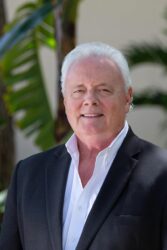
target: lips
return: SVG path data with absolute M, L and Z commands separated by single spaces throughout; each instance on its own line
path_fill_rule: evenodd
M 89 113 L 87 114 L 81 114 L 81 117 L 88 118 L 96 118 L 104 116 L 103 115 L 103 114 Z

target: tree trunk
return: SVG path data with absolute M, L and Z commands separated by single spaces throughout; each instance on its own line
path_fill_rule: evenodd
M 0 79 L 0 128 L 0 190 L 2 190 L 8 187 L 14 161 L 14 137 L 13 132 L 12 117 L 9 115 L 3 99 L 6 89 L 5 85 L 4 85 L 1 76 Z M 0 37 L 3 33 L 3 29 L 6 22 L 4 0 L 0 0 Z
M 56 8 L 55 13 L 55 29 L 56 33 L 57 51 L 56 49 L 57 54 L 58 68 L 58 74 L 57 72 L 58 78 L 57 80 L 58 84 L 58 99 L 59 97 L 58 106 L 58 113 L 57 118 L 55 122 L 55 134 L 56 142 L 58 142 L 62 140 L 64 136 L 68 134 L 68 133 L 71 129 L 67 120 L 64 109 L 63 98 L 61 93 L 60 82 L 60 74 L 63 58 L 64 60 L 65 55 L 75 47 L 76 41 L 76 16 L 78 5 L 80 1 L 74 1 L 64 0 L 60 6 Z M 73 16 L 71 15 L 71 11 L 73 11 Z

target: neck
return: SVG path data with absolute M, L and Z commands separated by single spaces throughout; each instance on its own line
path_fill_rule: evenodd
M 87 144 L 78 139 L 79 160 L 79 164 L 78 169 L 79 174 L 83 187 L 85 186 L 92 176 L 94 169 L 96 158 L 98 154 L 105 146 L 101 144 L 92 144 L 94 145 Z
M 91 136 L 91 137 L 86 136 L 82 137 L 77 137 L 77 141 L 79 154 L 79 168 L 78 166 L 79 173 L 81 180 L 83 186 L 85 186 L 91 177 L 93 173 L 96 159 L 98 153 L 104 149 L 109 146 L 119 133 L 119 132 L 113 136 L 106 139 L 103 137 L 102 139 L 102 136 L 98 137 L 97 136 L 95 137 Z
M 111 144 L 112 140 L 113 139 L 109 139 L 104 141 L 94 140 L 90 140 L 90 141 L 88 140 L 82 141 L 78 138 L 77 142 L 78 144 L 78 148 L 80 156 L 80 159 L 86 159 L 86 158 L 88 159 L 94 157 L 96 158 L 97 154 L 105 148 Z
M 96 155 L 105 148 L 108 147 L 117 136 L 123 128 L 123 127 L 118 128 L 120 129 L 115 130 L 115 133 L 108 135 L 110 134 L 100 134 L 100 136 L 96 134 L 95 135 L 85 134 L 78 134 L 77 136 L 77 140 L 78 148 L 80 155 L 85 154 L 86 158 L 89 155 L 93 154 L 97 154 Z

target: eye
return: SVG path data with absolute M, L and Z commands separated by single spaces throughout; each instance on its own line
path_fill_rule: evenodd
M 76 89 L 78 90 L 74 90 L 73 93 L 83 93 L 85 91 L 82 89 Z
M 81 98 L 81 97 L 84 93 L 84 89 L 74 89 L 72 93 L 72 96 L 75 98 Z
M 111 94 L 112 92 L 110 89 L 106 88 L 100 88 L 99 91 L 100 94 L 105 95 Z
M 101 89 L 101 91 L 106 92 L 110 92 L 110 90 L 108 89 Z

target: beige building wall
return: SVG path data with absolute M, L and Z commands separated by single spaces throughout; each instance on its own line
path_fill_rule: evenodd
M 163 33 L 164 29 L 167 28 L 167 21 L 163 18 L 165 7 L 167 7 L 167 2 L 164 0 L 128 0 L 124 1 L 120 0 L 103 0 L 82 0 L 80 6 L 78 15 L 77 36 L 77 43 L 81 43 L 91 41 L 100 41 L 105 42 L 122 50 L 131 44 L 145 41 L 149 43 L 160 42 L 166 44 L 167 38 Z M 146 107 L 148 108 L 135 108 L 128 116 L 128 120 L 134 130 L 138 135 L 163 147 L 167 145 L 167 134 L 162 130 L 161 126 L 166 117 L 166 114 L 158 108 Z M 155 88 L 156 86 L 160 86 L 167 91 L 167 82 L 166 84 L 167 75 L 165 75 L 163 70 L 159 67 L 147 66 L 143 66 L 132 71 L 132 78 L 134 89 L 136 92 L 148 87 Z M 46 74 L 48 94 L 50 98 L 53 111 L 54 112 L 56 108 L 55 91 L 55 69 L 56 65 L 55 58 L 55 54 L 43 49 L 42 56 L 44 63 L 44 67 Z M 17 161 L 25 157 L 39 151 L 33 144 L 31 139 L 26 139 L 20 131 L 16 130 Z M 18 0 L 6 0 L 9 19 L 11 19 L 17 6 L 28 1 Z

